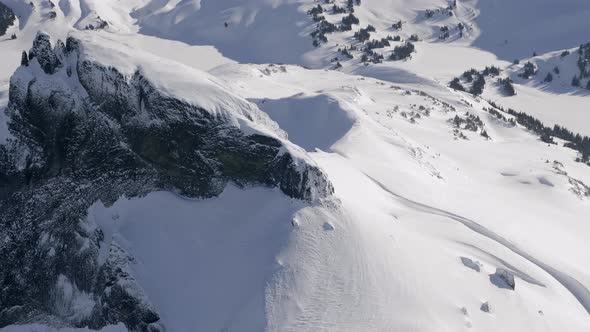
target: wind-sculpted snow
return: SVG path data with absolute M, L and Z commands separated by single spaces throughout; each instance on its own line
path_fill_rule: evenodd
M 336 101 L 354 124 L 330 149 L 311 154 L 331 178 L 346 218 L 335 221 L 330 218 L 318 225 L 326 234 L 324 245 L 336 245 L 332 237 L 348 243 L 355 254 L 338 247 L 338 254 L 331 268 L 308 266 L 306 281 L 296 285 L 301 289 L 298 293 L 291 290 L 296 273 L 283 275 L 269 321 L 278 329 L 388 330 L 393 329 L 435 331 L 444 323 L 450 332 L 467 327 L 484 331 L 552 330 L 563 324 L 571 324 L 569 329 L 586 329 L 589 325 L 583 291 L 560 272 L 588 288 L 586 273 L 578 270 L 587 255 L 579 251 L 588 229 L 582 219 L 589 206 L 575 194 L 567 177 L 552 170 L 551 160 L 566 160 L 567 166 L 587 181 L 587 166 L 574 161 L 571 150 L 560 145 L 548 146 L 518 124 L 499 119 L 487 110 L 492 105 L 467 95 L 451 92 L 432 80 L 396 83 L 334 71 L 310 70 L 295 66 L 245 65 L 219 68 L 213 71 L 241 94 L 256 101 L 270 114 L 276 113 L 278 121 L 288 128 L 290 121 L 282 121 L 303 107 L 270 107 L 274 104 L 300 105 L 293 97 L 313 95 Z M 514 274 L 516 285 L 514 290 L 492 284 L 497 267 Z M 467 257 L 481 263 L 479 274 L 464 266 L 459 257 Z M 479 309 L 485 301 L 493 310 L 494 318 Z M 567 318 L 546 314 L 568 308 Z M 393 196 L 369 178 L 376 179 L 401 198 Z M 307 284 L 320 285 L 315 293 L 305 293 Z M 523 201 L 537 209 L 533 212 L 522 206 Z M 553 187 L 539 183 L 539 177 L 552 183 Z M 316 258 L 316 249 L 309 249 L 309 255 Z M 367 321 L 361 328 L 353 321 Z M 315 138 L 313 129 L 305 139 Z M 292 302 L 292 309 L 279 304 Z M 316 312 L 327 312 L 321 320 Z M 307 223 L 301 217 L 296 224 Z M 423 308 L 435 308 L 429 314 Z M 573 227 L 580 236 L 571 234 Z M 393 310 L 401 315 L 388 315 Z M 398 79 L 392 74 L 388 80 Z M 469 221 L 460 216 L 471 216 Z
M 509 249 L 540 267 L 566 287 L 571 293 L 590 314 L 590 291 L 582 285 L 579 281 L 535 258 L 528 253 L 522 250 L 504 238 L 473 221 L 453 213 L 413 201 L 394 193 L 385 186 L 369 176 L 369 178 L 384 190 L 403 202 L 417 209 L 426 213 L 430 213 L 440 215 L 454 220 L 459 222 L 469 229 L 493 240 L 501 244 Z M 525 276 L 523 279 L 541 286 L 545 286 L 535 280 Z

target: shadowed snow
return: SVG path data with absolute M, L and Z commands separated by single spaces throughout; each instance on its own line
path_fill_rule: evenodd
M 308 151 L 314 151 L 316 148 L 325 151 L 329 151 L 331 146 L 344 136 L 352 127 L 353 121 L 345 110 L 342 109 L 338 101 L 324 95 L 311 96 L 301 95 L 297 95 L 292 97 L 275 100 L 265 100 L 258 102 L 259 108 L 265 112 L 275 121 L 280 125 L 278 126 L 287 132 L 290 141 L 302 147 Z

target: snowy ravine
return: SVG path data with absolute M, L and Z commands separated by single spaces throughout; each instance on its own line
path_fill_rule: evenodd
M 586 0 L 492 0 L 321 0 L 0 0 L 15 16 L 1 6 L 0 67 L 0 331 L 29 332 L 339 331 L 516 332 L 590 331 L 590 137 L 590 89 L 590 43 L 587 33 L 590 5 Z M 485 82 L 479 91 L 473 90 L 480 75 Z M 573 75 L 579 78 L 580 86 L 571 86 Z M 507 78 L 516 94 L 506 92 Z

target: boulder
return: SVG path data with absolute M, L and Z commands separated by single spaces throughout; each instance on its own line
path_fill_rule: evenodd
M 513 290 L 515 289 L 515 282 L 514 273 L 510 271 L 503 268 L 497 268 L 495 273 L 491 275 L 490 274 L 490 279 L 492 283 L 493 283 L 500 288 L 505 288 Z

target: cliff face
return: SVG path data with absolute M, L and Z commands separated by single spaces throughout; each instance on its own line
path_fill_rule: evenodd
M 8 7 L 2 3 L 0 1 L 0 36 L 3 36 L 6 32 L 8 28 L 9 27 L 15 23 L 16 17 L 13 11 Z
M 52 47 L 49 36 L 40 32 L 29 52 L 28 65 L 20 67 L 11 79 L 9 104 L 7 112 L 12 139 L 0 149 L 0 266 L 0 326 L 29 321 L 45 321 L 60 325 L 100 327 L 112 323 L 123 322 L 132 330 L 158 329 L 159 316 L 133 275 L 129 265 L 133 260 L 115 241 L 110 248 L 102 248 L 103 232 L 86 217 L 88 209 L 97 200 L 110 205 L 121 196 L 134 197 L 158 190 L 171 190 L 190 197 L 208 198 L 220 194 L 229 181 L 241 186 L 258 185 L 278 187 L 288 196 L 309 202 L 331 195 L 333 188 L 322 172 L 299 155 L 280 138 L 254 129 L 256 120 L 265 116 L 254 107 L 234 116 L 231 112 L 216 113 L 159 89 L 139 68 L 130 75 L 83 55 L 84 42 L 70 37 L 65 45 L 59 41 Z

